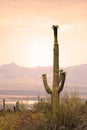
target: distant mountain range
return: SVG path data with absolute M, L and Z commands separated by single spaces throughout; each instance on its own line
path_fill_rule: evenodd
M 39 92 L 40 91 L 44 91 L 44 88 L 42 78 L 42 74 L 45 73 L 47 74 L 47 78 L 49 86 L 52 87 L 52 73 L 53 75 L 52 71 L 52 67 L 40 67 L 31 68 L 21 67 L 13 63 L 9 64 L 5 64 L 0 66 L 0 90 L 34 90 Z M 63 68 L 66 72 L 66 76 L 67 75 L 65 84 L 64 88 L 63 93 L 67 93 L 74 92 L 78 93 L 82 99 L 87 99 L 87 64 L 85 64 L 81 65 L 75 66 Z

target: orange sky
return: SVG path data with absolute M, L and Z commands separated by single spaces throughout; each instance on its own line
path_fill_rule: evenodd
M 59 36 L 60 56 L 60 66 L 64 67 L 74 65 L 83 64 L 87 64 L 87 0 L 60 0 L 62 1 L 56 0 L 0 0 L 0 65 L 13 62 L 21 66 L 33 67 L 38 66 L 50 66 L 54 63 L 52 62 L 53 54 L 53 33 L 52 26 L 53 24 L 57 24 L 60 26 L 59 31 L 58 38 Z

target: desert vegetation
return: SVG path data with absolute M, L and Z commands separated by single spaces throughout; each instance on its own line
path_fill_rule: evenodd
M 86 130 L 87 128 L 87 108 L 86 104 L 79 99 L 78 96 L 72 95 L 70 97 L 66 95 L 62 98 L 59 104 L 57 119 L 56 129 L 54 123 L 54 122 L 52 118 L 52 107 L 50 102 L 48 101 L 44 101 L 36 103 L 34 105 L 31 110 L 27 110 L 25 109 L 17 111 L 1 111 L 0 114 L 0 130 L 56 130 L 54 129 L 61 130 Z
M 78 96 L 72 95 L 70 97 L 66 95 L 61 99 L 61 100 L 59 104 L 58 113 L 58 118 L 57 122 L 56 127 L 55 129 L 55 123 L 53 119 L 52 118 L 52 107 L 50 102 L 44 101 L 36 103 L 34 105 L 31 110 L 21 109 L 17 111 L 1 111 L 0 114 L 0 130 L 56 130 L 87 130 L 84 128 L 87 128 L 87 105 L 78 98 Z

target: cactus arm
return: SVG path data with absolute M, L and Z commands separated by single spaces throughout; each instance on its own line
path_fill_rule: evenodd
M 47 81 L 46 74 L 44 74 L 42 75 L 43 81 L 43 82 L 45 89 L 48 94 L 52 94 L 52 91 L 48 85 Z
M 59 83 L 60 83 L 62 78 L 62 74 L 63 70 L 60 70 L 59 73 Z
M 65 81 L 66 75 L 66 71 L 65 73 L 62 69 L 60 72 L 60 80 L 61 78 L 60 83 L 58 90 L 58 93 L 60 93 L 63 89 Z

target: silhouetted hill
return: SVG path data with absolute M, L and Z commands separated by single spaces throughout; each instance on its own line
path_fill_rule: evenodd
M 42 80 L 42 74 L 45 73 L 47 74 L 47 78 L 49 86 L 53 87 L 52 86 L 52 67 L 40 67 L 31 68 L 21 67 L 13 63 L 9 64 L 1 65 L 0 68 L 0 89 L 3 90 L 35 90 L 39 91 L 44 90 L 44 88 Z M 65 68 L 64 69 L 66 72 L 67 76 L 63 92 L 70 93 L 72 91 L 76 91 L 80 94 L 82 98 L 87 98 L 87 68 L 87 64 L 83 64 L 83 65 L 74 66 Z

